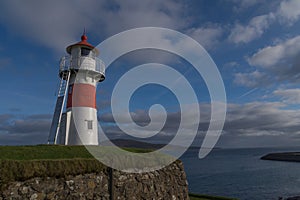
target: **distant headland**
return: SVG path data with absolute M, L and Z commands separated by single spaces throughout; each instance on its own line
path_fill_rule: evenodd
M 262 160 L 270 160 L 279 161 L 296 162 L 300 162 L 300 152 L 284 152 L 282 153 L 270 153 L 261 157 Z

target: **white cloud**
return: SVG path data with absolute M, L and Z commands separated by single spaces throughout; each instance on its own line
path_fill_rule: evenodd
M 253 40 L 258 38 L 269 28 L 270 24 L 274 21 L 275 17 L 273 13 L 270 13 L 265 15 L 257 16 L 251 19 L 248 25 L 246 25 L 236 24 L 235 26 L 232 30 L 229 36 L 229 41 L 230 41 L 237 44 L 238 43 L 247 43 Z
M 273 85 L 271 84 L 287 81 L 291 84 L 299 83 L 300 79 L 300 67 L 299 69 L 300 61 L 300 36 L 296 36 L 296 37 L 288 39 L 277 44 L 272 46 L 268 46 L 259 50 L 247 59 L 248 63 L 252 66 L 257 68 L 254 72 L 246 73 L 235 73 L 235 83 L 238 84 L 250 87 L 261 85 Z
M 40 1 L 12 1 L 1 2 L 1 6 L 0 10 L 1 14 L 0 22 L 6 26 L 9 31 L 22 36 L 29 40 L 47 47 L 60 51 L 64 50 L 65 46 L 69 44 L 75 40 L 78 33 L 82 32 L 84 26 L 89 27 L 87 16 L 83 15 L 79 6 L 75 3 L 56 1 L 48 1 L 44 2 Z
M 273 94 L 280 97 L 283 101 L 284 103 L 293 104 L 299 104 L 300 102 L 300 89 L 294 88 L 296 89 L 279 89 L 274 91 Z
M 300 1 L 298 0 L 286 0 L 288 1 L 283 1 L 281 2 L 278 10 L 278 14 L 281 18 L 283 21 L 287 22 L 291 25 L 292 24 L 298 20 L 300 16 Z
M 112 9 L 106 9 L 102 10 L 102 14 L 100 13 L 101 17 L 105 20 L 104 24 L 104 29 L 111 34 L 115 34 L 123 30 L 139 27 L 152 26 L 165 27 L 170 28 L 177 29 L 186 25 L 186 21 L 182 17 L 183 5 L 177 2 L 170 0 L 163 1 L 155 0 L 147 0 L 141 1 L 137 0 L 129 1 L 117 0 L 115 2 L 116 10 Z
M 271 67 L 275 67 L 281 64 L 281 67 L 289 67 L 293 62 L 294 58 L 300 54 L 300 35 L 295 37 L 287 40 L 283 42 L 273 46 L 268 46 L 262 49 L 261 49 L 257 52 L 248 60 L 250 65 L 264 67 L 266 68 Z
M 208 49 L 212 49 L 214 46 L 218 44 L 219 40 L 223 33 L 223 31 L 221 27 L 219 26 L 216 26 L 212 27 L 208 27 L 192 28 L 186 31 L 186 34 L 198 41 L 201 45 Z
M 186 22 L 181 15 L 183 11 L 181 4 L 170 0 L 161 1 L 157 0 L 131 1 L 124 1 L 120 0 L 114 1 L 101 1 L 95 0 L 87 1 L 41 1 L 35 0 L 23 1 L 12 0 L 1 2 L 0 11 L 0 23 L 6 26 L 9 31 L 19 35 L 28 40 L 40 45 L 45 46 L 61 53 L 67 45 L 77 41 L 85 26 L 87 31 L 99 37 L 106 37 L 131 28 L 146 26 L 159 26 L 176 29 L 186 26 Z
M 262 83 L 260 82 L 266 79 L 262 79 L 265 77 L 265 74 L 256 70 L 255 71 L 248 73 L 236 73 L 234 76 L 234 82 L 238 85 L 240 85 L 250 87 L 254 87 Z
M 275 11 L 262 15 L 253 17 L 248 24 L 244 25 L 245 24 L 237 23 L 232 29 L 228 39 L 232 42 L 236 44 L 241 43 L 247 43 L 252 41 L 262 36 L 262 34 L 268 30 L 272 23 L 278 20 L 284 24 L 293 25 L 300 17 L 300 0 L 286 0 L 282 1 Z M 239 11 L 252 6 L 258 3 L 257 1 L 251 1 L 245 0 L 239 2 L 239 6 L 235 7 L 235 10 Z
M 231 0 L 234 4 L 235 2 L 235 6 L 233 8 L 234 11 L 239 12 L 243 11 L 244 10 L 254 6 L 255 5 L 259 4 L 260 3 L 264 1 L 261 0 Z

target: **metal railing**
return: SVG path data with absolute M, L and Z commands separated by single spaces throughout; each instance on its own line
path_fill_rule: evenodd
M 70 56 L 65 56 L 60 59 L 60 63 L 59 72 L 60 73 L 74 69 L 77 70 L 88 70 L 100 73 L 100 74 L 105 75 L 105 65 L 103 61 L 97 57 L 85 56 L 74 57 Z

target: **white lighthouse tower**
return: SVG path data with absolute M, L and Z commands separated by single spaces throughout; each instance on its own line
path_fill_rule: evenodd
M 105 78 L 105 67 L 102 61 L 98 58 L 99 52 L 96 48 L 87 42 L 87 37 L 84 33 L 81 37 L 81 41 L 67 47 L 66 50 L 69 55 L 61 58 L 59 71 L 60 83 L 57 100 L 52 122 L 48 140 L 48 144 L 79 145 L 98 145 L 98 127 L 96 101 L 96 91 L 97 83 L 103 81 Z

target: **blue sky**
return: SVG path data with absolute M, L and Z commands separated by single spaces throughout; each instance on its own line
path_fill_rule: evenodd
M 37 144 L 46 142 L 53 112 L 58 81 L 58 60 L 66 54 L 65 47 L 78 41 L 85 26 L 89 42 L 95 45 L 115 34 L 133 28 L 152 26 L 174 29 L 188 35 L 203 45 L 218 67 L 224 81 L 227 97 L 227 116 L 223 132 L 218 145 L 224 147 L 245 147 L 299 145 L 300 135 L 300 90 L 299 86 L 300 74 L 300 1 L 296 0 L 269 1 L 259 0 L 174 1 L 170 0 L 158 1 L 154 0 L 108 1 L 36 1 L 32 0 L 26 1 L 9 0 L 0 2 L 0 76 L 1 80 L 0 117 L 0 145 L 21 144 Z M 190 82 L 198 97 L 204 121 L 200 122 L 199 134 L 197 138 L 201 139 L 209 122 L 204 120 L 209 117 L 209 94 L 201 76 L 196 75 L 187 62 L 169 53 L 152 50 L 141 50 L 121 57 L 106 71 L 106 80 L 99 84 L 97 91 L 98 117 L 111 139 L 125 136 L 116 126 L 110 112 L 110 98 L 114 83 L 128 70 L 137 65 L 149 62 L 156 62 L 170 65 L 183 74 Z M 148 110 L 151 105 L 159 103 L 165 107 L 170 116 L 162 133 L 151 139 L 155 142 L 170 141 L 178 123 L 178 103 L 174 95 L 165 88 L 157 85 L 148 85 L 139 89 L 131 99 L 130 109 L 137 123 L 143 125 L 149 122 Z

